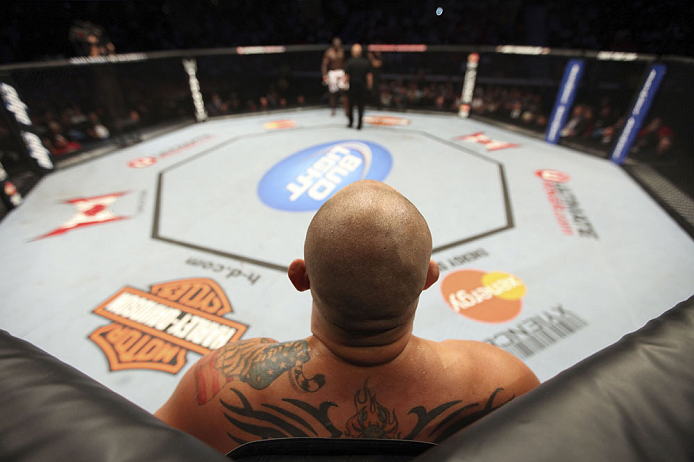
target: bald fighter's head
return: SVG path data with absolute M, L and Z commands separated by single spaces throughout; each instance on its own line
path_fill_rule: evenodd
M 290 268 L 290 279 L 299 290 L 311 289 L 315 307 L 327 321 L 346 330 L 354 330 L 355 335 L 390 329 L 411 320 L 421 292 L 437 280 L 438 270 L 430 259 L 432 248 L 432 238 L 426 221 L 413 204 L 393 188 L 377 181 L 365 180 L 346 186 L 325 203 L 315 215 L 308 229 L 304 246 L 305 266 L 304 286 L 296 281 L 297 266 L 301 260 L 293 262 Z

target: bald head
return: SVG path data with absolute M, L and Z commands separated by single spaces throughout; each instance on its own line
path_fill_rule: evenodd
M 362 46 L 359 44 L 354 44 L 351 49 L 351 52 L 352 56 L 356 57 L 360 57 L 362 54 Z
M 308 229 L 304 249 L 306 269 L 315 304 L 328 321 L 344 328 L 367 329 L 384 329 L 410 319 L 414 313 L 419 296 L 426 284 L 432 247 L 431 235 L 426 221 L 412 203 L 394 189 L 382 183 L 370 180 L 364 180 L 346 186 L 324 204 L 314 217 Z

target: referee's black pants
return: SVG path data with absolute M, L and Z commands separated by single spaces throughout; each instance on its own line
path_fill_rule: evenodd
M 357 105 L 358 115 L 358 121 L 357 128 L 361 129 L 365 102 L 367 95 L 367 91 L 365 87 L 356 85 L 351 85 L 348 92 L 349 104 L 349 109 L 348 113 L 349 121 L 349 126 L 353 126 L 353 116 L 354 106 Z

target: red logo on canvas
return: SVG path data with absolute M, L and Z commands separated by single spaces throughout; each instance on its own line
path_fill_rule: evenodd
M 465 135 L 454 138 L 456 140 L 466 141 L 479 143 L 485 146 L 487 151 L 494 151 L 509 148 L 519 147 L 519 145 L 517 144 L 501 141 L 492 139 L 480 132 L 469 135 Z
M 277 121 L 268 122 L 264 124 L 264 128 L 269 129 L 286 129 L 293 128 L 297 125 L 295 121 L 291 120 L 275 120 Z
M 568 174 L 556 170 L 546 169 L 535 171 L 535 175 L 542 179 L 544 189 L 548 200 L 552 207 L 553 213 L 562 233 L 567 236 L 573 236 L 576 232 L 580 237 L 598 239 L 598 235 L 591 221 L 587 216 L 577 197 L 569 186 L 570 178 Z
M 363 121 L 371 125 L 382 126 L 405 126 L 410 125 L 411 121 L 403 118 L 390 116 L 366 116 Z
M 158 160 L 154 157 L 140 157 L 142 158 L 137 158 L 129 162 L 128 161 L 128 166 L 132 168 L 145 168 L 155 164 Z
M 73 205 L 77 211 L 72 218 L 62 225 L 54 230 L 35 239 L 40 239 L 52 236 L 60 235 L 79 228 L 127 219 L 130 217 L 116 215 L 111 209 L 111 205 L 121 197 L 130 192 L 121 192 L 106 195 L 74 199 L 63 202 Z
M 228 299 L 219 285 L 210 278 L 193 278 L 152 285 L 149 292 L 126 286 L 96 308 L 92 312 L 114 322 L 97 329 L 88 337 L 102 349 L 107 358 L 111 371 L 130 369 L 148 369 L 177 374 L 186 363 L 187 353 L 191 351 L 203 355 L 219 348 L 229 342 L 239 340 L 248 328 L 246 324 L 228 319 L 223 316 L 233 311 Z
M 139 157 L 128 162 L 128 166 L 131 168 L 145 168 L 154 165 L 159 159 L 163 159 L 180 153 L 197 145 L 215 138 L 214 135 L 205 134 L 197 137 L 185 143 L 173 147 L 154 156 Z
M 472 320 L 490 323 L 501 323 L 513 320 L 522 310 L 522 299 L 526 292 L 526 286 L 520 279 L 511 274 L 503 272 L 487 272 L 476 270 L 459 270 L 448 274 L 441 283 L 441 292 L 446 302 L 453 311 Z

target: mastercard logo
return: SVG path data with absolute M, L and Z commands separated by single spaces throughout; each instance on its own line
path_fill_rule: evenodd
M 371 125 L 390 126 L 405 126 L 410 125 L 410 120 L 398 117 L 386 116 L 367 116 L 363 118 L 365 122 Z
M 501 323 L 509 321 L 518 316 L 522 308 L 522 299 L 526 292 L 526 286 L 520 279 L 511 274 L 503 272 L 487 272 L 476 270 L 458 270 L 447 275 L 441 283 L 441 292 L 445 301 L 453 311 L 472 320 L 489 323 Z
M 287 129 L 292 128 L 296 126 L 296 122 L 292 120 L 278 120 L 270 122 L 264 124 L 264 128 L 269 129 Z

